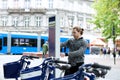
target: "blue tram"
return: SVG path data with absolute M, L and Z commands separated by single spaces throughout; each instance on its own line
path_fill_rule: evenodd
M 7 32 L 0 32 L 0 54 L 22 54 L 24 52 L 37 52 L 40 47 L 40 50 L 42 50 L 42 46 L 47 40 L 48 42 L 48 37 L 47 35 L 43 35 L 39 36 L 37 34 L 33 33 L 34 34 L 28 33 L 23 33 Z M 60 38 L 60 42 L 63 42 L 69 39 L 71 37 L 61 36 Z M 65 53 L 68 54 L 69 50 L 68 48 L 62 48 L 60 51 Z M 85 53 L 88 54 L 90 53 L 89 47 L 87 48 Z M 89 40 L 86 41 L 89 43 Z M 40 43 L 39 41 L 40 39 Z

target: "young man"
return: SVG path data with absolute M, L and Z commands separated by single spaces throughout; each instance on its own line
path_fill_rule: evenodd
M 87 47 L 87 43 L 86 42 L 83 38 L 82 35 L 84 30 L 81 28 L 77 26 L 73 28 L 72 33 L 72 34 L 74 38 L 73 39 L 69 39 L 69 40 L 63 43 L 61 43 L 60 47 L 68 47 L 69 48 L 68 61 L 71 65 L 72 67 L 69 69 L 65 71 L 65 75 L 73 74 L 74 73 L 78 70 L 79 66 L 81 66 L 84 62 L 84 54 Z

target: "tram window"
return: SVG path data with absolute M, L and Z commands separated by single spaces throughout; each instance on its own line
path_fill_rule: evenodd
M 30 39 L 29 42 L 29 44 L 33 47 L 37 47 L 37 39 Z
M 37 39 L 33 39 L 25 38 L 12 38 L 12 46 L 24 46 L 33 47 L 37 47 Z
M 30 46 L 29 43 L 29 39 L 25 39 L 25 44 L 26 46 Z
M 60 52 L 62 52 L 62 48 L 60 48 Z
M 43 39 L 41 39 L 41 48 L 45 42 L 45 40 Z
M 2 39 L 0 39 L 0 51 L 2 48 Z
M 2 44 L 5 46 L 7 46 L 7 37 L 4 37 L 3 40 L 4 43 Z
M 25 46 L 25 39 L 20 39 L 20 46 Z
M 12 41 L 11 45 L 14 46 L 19 46 L 19 39 L 17 38 L 12 38 Z

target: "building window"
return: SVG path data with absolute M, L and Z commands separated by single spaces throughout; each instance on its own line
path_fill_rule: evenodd
M 30 21 L 30 17 L 29 16 L 25 16 L 24 19 L 24 27 L 29 27 Z
M 87 30 L 90 30 L 91 28 L 91 22 L 90 24 L 91 18 L 86 18 L 86 26 Z
M 2 9 L 7 9 L 7 0 L 2 0 Z
M 7 26 L 7 16 L 2 16 L 1 18 L 2 26 Z
M 11 19 L 14 19 L 12 21 L 12 25 L 16 27 L 17 25 L 18 27 L 18 21 L 19 17 L 17 16 L 15 16 Z
M 36 27 L 40 27 L 41 25 L 41 21 L 42 21 L 40 16 L 36 16 L 35 19 L 35 23 Z
M 19 8 L 19 0 L 14 0 L 14 8 L 17 9 Z
M 74 16 L 69 16 L 68 18 L 68 22 L 70 27 L 73 27 L 74 20 Z
M 61 27 L 65 27 L 64 24 L 64 19 L 63 16 L 60 20 L 60 25 Z
M 42 4 L 42 0 L 36 0 L 36 8 L 40 8 Z
M 83 19 L 84 18 L 80 17 L 79 16 L 78 21 L 79 26 L 83 28 Z
M 25 9 L 30 9 L 30 0 L 25 0 Z
M 48 2 L 49 8 L 53 8 L 53 0 L 48 0 Z

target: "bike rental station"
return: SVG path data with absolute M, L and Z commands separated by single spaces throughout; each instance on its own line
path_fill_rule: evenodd
M 49 55 L 41 61 L 43 61 L 43 62 L 37 66 L 31 67 L 29 67 L 30 63 L 29 59 L 39 58 L 43 57 L 42 56 L 39 52 L 35 54 L 33 53 L 23 53 L 23 55 L 20 60 L 4 64 L 3 66 L 4 72 L 4 77 L 7 79 L 13 78 L 17 80 L 19 80 L 18 78 L 20 77 L 20 80 L 86 80 L 88 79 L 83 77 L 86 76 L 89 78 L 88 80 L 95 80 L 96 77 L 105 77 L 106 73 L 107 75 L 107 70 L 110 70 L 111 68 L 110 66 L 106 66 L 95 63 L 93 64 L 83 64 L 76 73 L 69 75 L 60 77 L 62 76 L 59 75 L 60 71 L 61 70 L 62 70 L 69 69 L 67 68 L 71 67 L 69 63 L 68 62 L 64 60 L 60 60 L 60 28 L 59 24 L 60 22 L 60 14 L 57 14 L 55 17 L 54 15 L 49 17 L 49 37 L 48 41 L 49 45 Z M 93 74 L 93 70 L 95 72 L 96 70 L 97 74 Z M 66 65 L 61 65 L 58 63 L 64 64 Z M 92 71 L 89 71 L 91 70 L 92 68 Z M 59 68 L 57 69 L 55 68 Z M 90 70 L 89 69 L 90 67 Z M 100 72 L 102 73 L 99 73 Z

